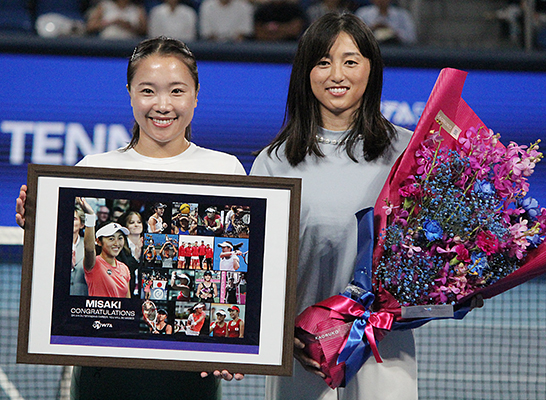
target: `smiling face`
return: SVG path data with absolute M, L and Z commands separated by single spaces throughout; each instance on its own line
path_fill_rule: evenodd
M 129 230 L 130 234 L 139 235 L 141 234 L 143 230 L 143 226 L 142 221 L 139 217 L 139 216 L 135 214 L 131 214 L 128 218 L 126 224 L 127 222 L 127 226 L 126 226 Z
M 310 76 L 311 88 L 320 105 L 323 127 L 332 130 L 344 130 L 348 128 L 355 112 L 361 105 L 363 96 L 367 86 L 370 73 L 370 61 L 363 56 L 351 36 L 345 32 L 341 32 L 330 49 L 327 55 L 321 59 L 311 71 Z
M 191 122 L 197 102 L 197 96 L 196 83 L 185 63 L 179 58 L 175 56 L 164 56 L 154 54 L 140 60 L 128 88 L 131 99 L 134 117 L 140 128 L 140 137 L 135 149 L 139 153 L 147 156 L 160 157 L 170 157 L 180 154 L 189 146 L 189 142 L 184 138 L 186 128 Z
M 98 241 L 102 249 L 101 254 L 111 257 L 117 257 L 121 251 L 124 245 L 124 237 L 122 233 L 118 231 L 114 235 L 105 237 L 104 236 L 99 238 Z

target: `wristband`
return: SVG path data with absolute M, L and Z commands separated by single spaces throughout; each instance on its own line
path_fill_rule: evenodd
M 85 226 L 88 227 L 94 227 L 95 225 L 96 218 L 95 214 L 85 214 Z

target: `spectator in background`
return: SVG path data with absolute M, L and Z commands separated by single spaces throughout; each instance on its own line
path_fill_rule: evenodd
M 97 213 L 96 211 L 97 219 L 97 224 L 105 223 L 110 220 L 110 210 L 107 206 L 103 205 L 99 207 Z
M 139 287 L 138 282 L 138 269 L 142 260 L 144 242 L 144 238 L 143 234 L 144 230 L 144 222 L 142 216 L 137 211 L 130 211 L 119 216 L 119 223 L 129 230 L 124 246 L 117 259 L 129 267 L 131 275 L 131 279 L 130 283 L 131 293 L 137 296 Z
M 129 211 L 131 205 L 129 200 L 127 199 L 114 199 L 112 205 L 112 207 L 113 209 L 117 207 L 121 209 L 124 213 Z
M 204 0 L 200 7 L 199 14 L 200 37 L 204 40 L 223 42 L 232 41 L 237 42 L 253 35 L 253 17 L 254 7 L 246 0 Z
M 531 13 L 532 35 L 533 35 L 532 40 L 533 44 L 537 49 L 542 50 L 546 49 L 546 0 L 535 0 L 534 5 L 534 9 Z M 515 11 L 515 24 L 521 26 L 518 31 L 523 32 L 525 28 L 524 25 L 525 13 L 527 6 L 527 0 L 519 0 L 519 10 Z M 524 35 L 520 33 L 521 40 L 524 41 Z M 509 3 L 517 2 L 514 0 Z
M 338 13 L 354 11 L 355 8 L 353 8 L 355 3 L 349 0 L 320 0 L 312 4 L 306 9 L 306 12 L 309 23 L 311 23 L 315 21 L 324 15 L 330 12 L 334 12 Z
M 417 39 L 415 25 L 412 17 L 409 11 L 391 4 L 391 0 L 372 0 L 372 5 L 361 7 L 354 13 L 371 28 L 377 40 L 380 44 L 395 44 L 410 45 L 416 43 Z
M 70 295 L 83 296 L 88 296 L 88 291 L 87 284 L 85 280 L 85 274 L 83 266 L 84 250 L 84 245 L 82 236 L 85 223 L 85 213 L 79 205 L 76 205 L 74 213 L 73 235 L 72 248 L 72 262 L 70 286 Z
M 307 24 L 306 14 L 302 7 L 296 2 L 285 0 L 271 0 L 258 5 L 254 15 L 255 39 L 261 41 L 284 41 L 297 40 L 304 30 Z
M 122 210 L 120 207 L 114 206 L 116 207 L 113 207 L 111 219 L 114 222 L 118 222 L 119 218 L 124 214 L 123 208 Z
M 147 18 L 145 9 L 141 6 L 136 4 L 131 0 L 104 0 L 99 3 L 90 13 L 87 23 L 87 31 L 90 33 L 97 33 L 101 38 L 110 39 L 127 39 L 145 35 L 147 31 Z
M 184 4 L 180 4 L 179 0 L 164 0 L 163 4 L 160 4 L 152 8 L 150 11 L 148 22 L 148 36 L 152 37 L 165 36 L 174 38 L 185 41 L 194 41 L 197 37 L 197 12 L 191 7 Z

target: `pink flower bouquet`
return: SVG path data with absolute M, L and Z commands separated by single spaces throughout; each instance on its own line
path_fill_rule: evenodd
M 376 229 L 379 241 L 374 254 L 374 284 L 377 309 L 394 314 L 395 321 L 401 321 L 401 307 L 425 305 L 450 305 L 459 308 L 477 294 L 489 298 L 546 272 L 546 255 L 543 241 L 546 229 L 546 209 L 540 207 L 535 199 L 528 197 L 529 185 L 527 180 L 542 157 L 537 142 L 525 147 L 512 142 L 505 147 L 500 143 L 500 136 L 487 129 L 460 96 L 466 75 L 463 71 L 443 69 L 408 147 L 392 170 L 375 206 L 376 221 L 380 222 Z

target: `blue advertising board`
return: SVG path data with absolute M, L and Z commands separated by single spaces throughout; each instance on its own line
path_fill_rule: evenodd
M 2 105 L 0 109 L 0 172 L 2 180 L 0 226 L 14 226 L 14 202 L 20 186 L 26 181 L 26 165 L 30 163 L 72 165 L 87 154 L 103 152 L 124 146 L 129 141 L 133 120 L 126 84 L 126 60 L 122 58 L 102 58 L 71 56 L 20 55 L 0 54 Z M 253 159 L 252 152 L 261 149 L 275 136 L 282 124 L 291 65 L 202 61 L 198 63 L 201 88 L 193 122 L 193 140 L 196 144 L 237 155 L 249 172 Z M 546 123 L 542 120 L 546 105 L 546 72 L 470 71 L 462 96 L 489 128 L 501 134 L 503 142 L 514 141 L 525 144 L 546 136 Z M 382 108 L 384 114 L 394 123 L 413 129 L 416 124 L 438 75 L 438 69 L 387 68 L 385 72 Z M 546 173 L 540 165 L 531 180 L 533 193 L 546 204 Z

